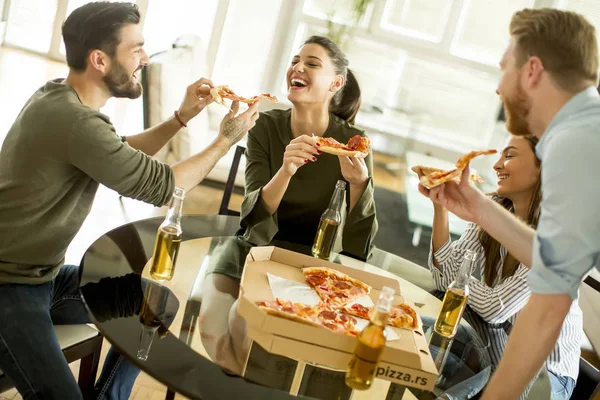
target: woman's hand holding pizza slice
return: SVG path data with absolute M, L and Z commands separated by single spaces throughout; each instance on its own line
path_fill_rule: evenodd
M 306 135 L 302 135 L 292 140 L 286 147 L 283 160 L 282 171 L 289 177 L 294 176 L 298 169 L 309 162 L 317 162 L 317 156 L 321 153 L 312 138 Z
M 363 157 L 355 157 L 341 156 L 340 154 L 339 158 L 342 175 L 347 182 L 352 185 L 361 185 L 366 184 L 369 178 L 367 166 Z

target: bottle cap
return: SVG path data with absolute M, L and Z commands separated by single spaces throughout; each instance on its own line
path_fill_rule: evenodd
M 395 292 L 395 290 L 387 286 L 382 288 L 379 298 L 378 305 L 377 304 L 378 309 L 383 310 L 381 311 L 389 312 L 390 311 L 392 302 L 394 298 Z
M 338 180 L 336 184 L 336 188 L 345 189 L 346 185 L 346 182 L 343 180 Z
M 185 193 L 186 193 L 184 188 L 179 187 L 175 187 L 173 194 L 173 196 L 182 197 L 184 197 Z

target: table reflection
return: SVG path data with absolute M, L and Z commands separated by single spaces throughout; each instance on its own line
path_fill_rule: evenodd
M 155 335 L 162 339 L 169 333 L 169 328 L 178 312 L 179 306 L 179 301 L 170 289 L 158 283 L 143 279 L 138 273 L 131 273 L 122 276 L 102 278 L 97 282 L 90 282 L 84 285 L 80 289 L 85 299 L 87 306 L 92 310 L 97 321 L 102 323 L 121 318 L 127 318 L 138 316 L 140 340 L 137 356 L 139 360 L 144 361 L 148 359 L 152 343 Z

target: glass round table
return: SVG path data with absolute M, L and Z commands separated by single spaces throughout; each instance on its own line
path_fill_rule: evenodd
M 496 361 L 489 345 L 492 336 L 507 335 L 506 327 L 488 325 L 467 308 L 458 334 L 452 339 L 444 338 L 431 329 L 441 305 L 441 293 L 432 292 L 431 279 L 427 270 L 398 256 L 376 249 L 368 261 L 364 262 L 342 254 L 334 254 L 331 261 L 398 280 L 404 297 L 413 303 L 422 320 L 431 355 L 439 372 L 434 389 L 428 391 L 406 387 L 377 378 L 369 391 L 354 391 L 344 384 L 345 372 L 269 353 L 248 337 L 246 322 L 237 312 L 237 301 L 241 277 L 246 257 L 252 246 L 234 235 L 239 226 L 239 217 L 199 215 L 187 215 L 182 218 L 183 237 L 173 279 L 167 282 L 157 282 L 150 279 L 149 268 L 157 230 L 163 218 L 152 218 L 123 225 L 101 236 L 86 251 L 80 268 L 80 291 L 92 320 L 107 340 L 130 361 L 173 391 L 193 399 L 266 398 L 273 399 L 299 397 L 323 399 L 433 399 L 439 396 L 449 399 L 472 398 L 484 388 Z M 301 253 L 310 254 L 310 248 L 292 243 L 273 243 L 273 245 Z

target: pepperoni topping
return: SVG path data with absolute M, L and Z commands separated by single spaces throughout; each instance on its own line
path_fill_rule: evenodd
M 325 292 L 330 292 L 330 289 L 328 288 L 324 285 L 320 286 L 319 285 L 319 289 Z
M 334 283 L 334 286 L 339 289 L 349 289 L 353 286 L 348 283 L 348 282 L 340 280 L 339 280 Z
M 318 315 L 321 317 L 328 320 L 335 320 L 337 315 L 336 312 L 328 310 L 324 310 Z
M 341 320 L 345 322 L 350 321 L 355 324 L 357 323 L 357 322 L 356 318 L 353 317 L 345 314 L 341 314 L 340 317 Z
M 326 279 L 320 276 L 314 276 L 314 275 L 306 278 L 307 282 L 314 286 L 318 286 L 324 283 Z
M 335 331 L 337 330 L 339 326 L 337 324 L 330 322 L 323 322 L 322 325 L 326 327 Z
M 355 135 L 355 136 L 351 138 L 348 142 L 347 147 L 352 150 L 356 150 L 359 146 L 361 142 L 361 138 L 362 139 L 360 135 Z
M 361 304 L 355 303 L 357 304 L 352 305 L 352 308 L 358 311 L 368 311 L 368 308 L 365 306 Z

